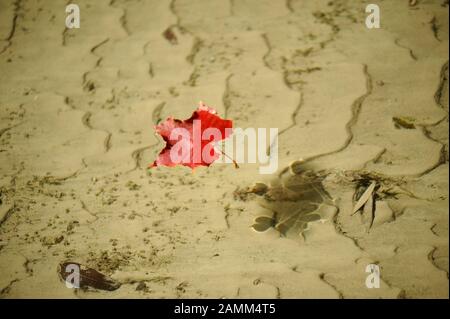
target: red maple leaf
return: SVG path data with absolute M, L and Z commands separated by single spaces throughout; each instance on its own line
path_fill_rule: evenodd
M 214 143 L 222 140 L 228 137 L 231 133 L 232 125 L 232 121 L 220 118 L 215 110 L 200 102 L 198 109 L 194 111 L 191 117 L 185 120 L 181 120 L 170 117 L 165 121 L 154 127 L 156 132 L 161 135 L 166 144 L 159 154 L 157 158 L 149 167 L 162 166 L 169 166 L 182 165 L 191 167 L 193 169 L 198 166 L 208 166 L 217 159 L 219 155 L 214 148 Z

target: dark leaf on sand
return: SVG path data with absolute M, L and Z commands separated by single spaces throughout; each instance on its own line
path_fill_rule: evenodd
M 179 43 L 178 42 L 177 38 L 175 34 L 171 28 L 172 27 L 168 27 L 163 33 L 164 38 L 169 41 L 169 42 L 174 45 Z
M 396 128 L 413 129 L 415 128 L 415 126 L 412 119 L 401 117 L 393 117 L 392 119 Z
M 79 288 L 86 289 L 90 287 L 91 288 L 102 290 L 111 291 L 118 289 L 121 285 L 120 283 L 110 278 L 94 269 L 84 266 L 78 263 L 74 262 L 67 261 L 59 264 L 58 273 L 62 281 L 66 282 L 69 275 L 73 274 L 73 266 L 78 267 L 79 271 Z

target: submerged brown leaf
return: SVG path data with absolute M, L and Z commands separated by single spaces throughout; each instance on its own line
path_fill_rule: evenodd
M 317 176 L 314 172 L 308 171 L 300 174 L 291 175 L 286 178 L 275 180 L 269 185 L 258 185 L 251 188 L 247 192 L 259 195 L 259 203 L 265 210 L 269 210 L 273 213 L 272 217 L 266 216 L 261 216 L 256 218 L 252 227 L 255 231 L 262 232 L 267 230 L 272 227 L 278 231 L 283 235 L 288 236 L 288 234 L 301 235 L 307 228 L 309 222 L 320 220 L 321 216 L 318 209 L 324 204 L 330 204 L 331 200 L 331 196 L 324 190 L 322 183 L 322 177 Z
M 269 229 L 270 228 L 275 226 L 275 222 L 273 218 L 271 217 L 264 216 L 260 216 L 260 217 L 255 218 L 254 223 L 252 226 L 253 229 L 258 232 L 263 232 Z

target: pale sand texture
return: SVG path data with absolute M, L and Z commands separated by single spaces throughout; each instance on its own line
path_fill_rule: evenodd
M 407 1 L 375 1 L 381 7 L 381 30 L 365 28 L 365 1 L 281 1 L 269 0 L 75 1 L 81 8 L 81 29 L 65 30 L 65 1 L 0 0 L 0 296 L 5 298 L 42 297 L 136 297 L 155 298 L 159 297 L 400 298 L 448 298 L 448 6 L 442 1 L 422 0 L 410 8 Z M 275 228 L 259 234 L 250 228 L 255 217 L 271 213 L 261 206 L 261 198 L 253 194 L 238 199 L 233 193 L 262 180 L 277 184 L 277 177 L 258 175 L 258 166 L 216 164 L 192 172 L 186 167 L 146 169 L 163 145 L 152 132 L 155 122 L 168 116 L 187 119 L 200 100 L 216 108 L 221 116 L 232 119 L 237 127 L 278 127 L 281 133 L 279 140 L 280 171 L 298 158 L 309 160 L 299 167 L 321 172 L 324 187 L 335 200 L 322 206 L 322 220 L 309 223 L 309 229 L 301 236 L 280 237 Z M 392 186 L 395 195 L 378 200 L 375 223 L 369 233 L 358 214 L 351 216 L 355 185 L 350 179 L 361 170 L 369 171 L 385 186 Z M 76 291 L 66 288 L 56 273 L 59 262 L 72 260 L 98 269 L 123 283 L 117 291 Z M 381 288 L 367 289 L 365 267 L 375 262 L 381 267 Z M 405 119 L 413 128 L 395 127 L 394 117 Z M 177 43 L 171 43 L 162 34 L 170 26 Z M 142 281 L 148 288 L 135 290 Z

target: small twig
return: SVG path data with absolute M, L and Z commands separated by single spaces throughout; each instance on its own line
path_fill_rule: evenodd
M 222 151 L 221 150 L 217 150 L 229 159 L 232 160 L 233 163 L 236 169 L 240 167 L 239 166 L 235 160 Z

